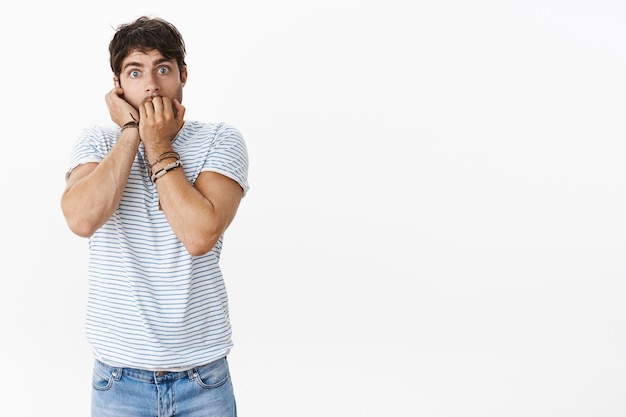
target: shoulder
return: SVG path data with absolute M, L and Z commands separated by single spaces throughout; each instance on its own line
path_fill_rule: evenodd
M 114 136 L 118 136 L 120 132 L 120 127 L 116 125 L 92 125 L 87 127 L 83 128 L 82 133 L 84 135 L 99 136 L 103 137 Z
M 212 123 L 208 122 L 192 121 L 186 120 L 178 136 L 185 137 L 196 137 L 197 135 L 220 136 L 232 134 L 241 136 L 240 131 L 234 126 L 225 122 L 218 122 Z
M 178 135 L 176 140 L 183 146 L 203 146 L 207 145 L 212 148 L 224 143 L 237 143 L 245 147 L 244 139 L 239 129 L 231 124 L 224 122 L 211 123 L 195 121 L 186 121 Z
M 120 128 L 116 125 L 105 126 L 101 125 L 94 125 L 83 128 L 79 136 L 78 141 L 81 142 L 90 141 L 88 142 L 110 143 L 114 143 L 119 136 L 120 132 Z
M 74 150 L 85 150 L 90 149 L 96 151 L 105 152 L 111 149 L 119 137 L 120 129 L 117 125 L 106 126 L 98 125 L 91 125 L 93 126 L 86 127 L 81 130 L 74 144 Z

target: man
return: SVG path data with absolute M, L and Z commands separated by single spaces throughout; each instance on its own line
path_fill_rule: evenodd
M 95 126 L 84 130 L 73 149 L 61 206 L 69 228 L 77 235 L 89 238 L 89 289 L 86 323 L 86 335 L 95 355 L 92 397 L 92 416 L 236 416 L 236 406 L 226 358 L 232 345 L 227 295 L 219 265 L 223 234 L 234 218 L 241 200 L 249 188 L 247 181 L 248 159 L 245 142 L 238 130 L 224 122 L 215 124 L 185 120 L 181 94 L 188 76 L 183 37 L 172 24 L 159 18 L 141 17 L 131 23 L 120 25 L 111 40 L 109 48 L 114 87 L 105 97 L 113 126 Z

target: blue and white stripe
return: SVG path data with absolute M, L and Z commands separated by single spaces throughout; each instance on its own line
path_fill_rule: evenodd
M 174 234 L 158 204 L 158 193 L 148 174 L 142 146 L 140 146 L 119 206 L 109 221 L 90 238 L 89 287 L 86 322 L 86 335 L 98 359 L 110 365 L 153 370 L 170 370 L 185 369 L 207 363 L 226 355 L 232 346 L 227 294 L 219 264 L 223 236 L 210 253 L 192 258 Z M 237 129 L 224 123 L 214 124 L 187 121 L 172 145 L 179 154 L 188 180 L 193 183 L 202 171 L 216 171 L 240 183 L 244 193 L 250 188 L 247 181 L 248 157 L 244 139 Z M 101 161 L 115 144 L 120 132 L 118 126 L 85 128 L 72 152 L 70 170 L 81 163 Z

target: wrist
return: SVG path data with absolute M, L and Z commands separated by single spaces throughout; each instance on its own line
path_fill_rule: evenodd
M 127 142 L 133 146 L 138 150 L 141 140 L 139 134 L 139 128 L 132 128 L 131 126 L 127 126 L 121 128 L 120 142 Z
M 124 131 L 125 129 L 132 128 L 139 128 L 139 123 L 135 121 L 130 121 L 121 126 L 121 130 Z
M 172 164 L 176 162 L 180 163 L 180 157 L 178 153 L 172 150 L 168 150 L 161 152 L 155 159 L 149 158 L 147 164 L 149 169 L 149 173 L 153 181 L 153 183 L 158 176 L 155 179 L 154 176 L 165 168 L 172 168 Z
M 157 179 L 158 179 L 169 172 L 183 166 L 179 158 L 174 161 L 169 163 L 168 164 L 158 168 L 151 171 L 151 179 L 153 183 L 156 183 Z

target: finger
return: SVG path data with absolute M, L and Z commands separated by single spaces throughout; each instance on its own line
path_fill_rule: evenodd
M 151 100 L 147 100 L 139 107 L 143 108 L 146 116 L 150 117 L 154 115 L 155 111 L 153 103 Z
M 163 111 L 167 112 L 172 113 L 172 107 L 171 100 L 167 97 L 162 97 L 162 103 Z
M 185 107 L 176 99 L 174 99 L 173 104 L 175 111 L 176 119 L 180 122 L 184 121 Z
M 124 90 L 119 85 L 115 85 L 109 92 L 111 93 L 109 94 L 114 94 L 119 96 L 122 95 Z
M 119 90 L 122 90 L 118 88 L 112 88 L 106 95 L 107 99 L 113 100 L 111 99 L 116 98 L 118 98 L 120 95 Z
M 162 113 L 164 109 L 163 103 L 163 99 L 160 97 L 153 97 L 151 103 L 153 107 L 155 113 Z
M 146 107 L 146 103 L 143 104 L 138 107 L 139 113 L 139 119 L 142 120 L 147 120 L 148 115 L 147 112 Z

